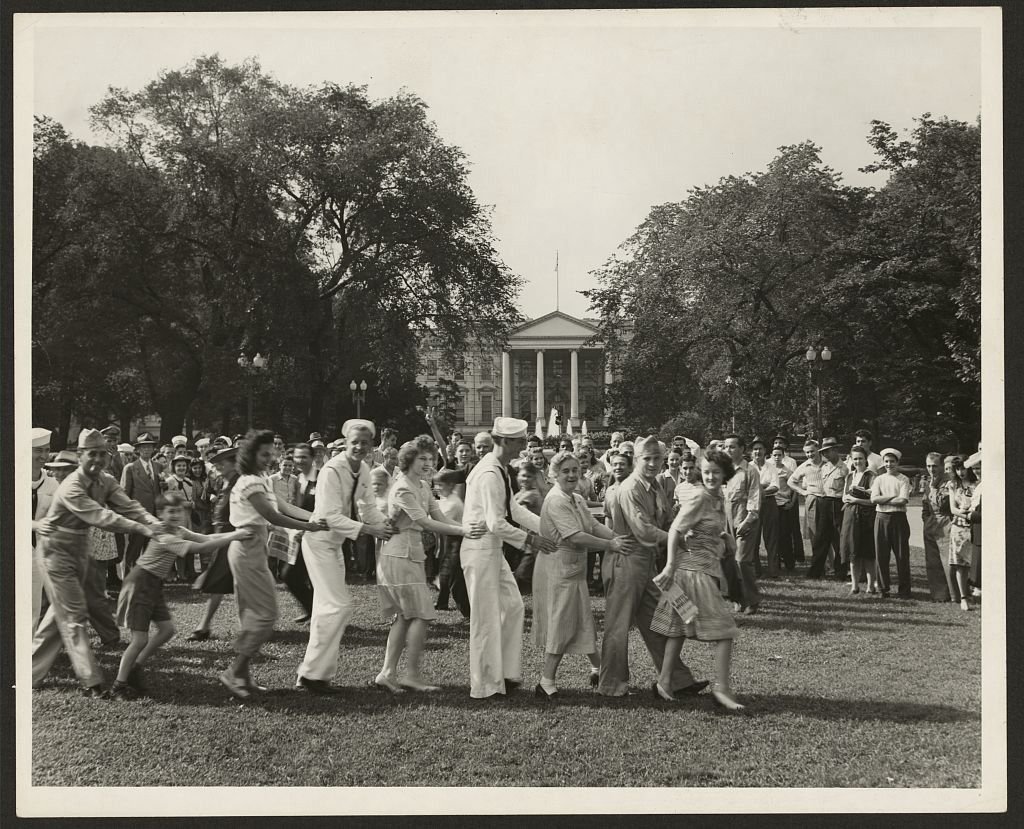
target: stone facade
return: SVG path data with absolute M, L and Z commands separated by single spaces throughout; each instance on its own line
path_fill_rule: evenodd
M 536 319 L 525 322 L 510 335 L 507 350 L 496 353 L 472 348 L 467 351 L 461 366 L 445 365 L 439 354 L 427 344 L 423 347 L 418 383 L 434 388 L 440 379 L 452 380 L 459 385 L 463 397 L 456 409 L 456 428 L 466 431 L 490 428 L 497 415 L 523 418 L 546 435 L 549 414 L 553 407 L 559 411 L 563 432 L 570 421 L 575 432 L 585 420 L 590 428 L 604 427 L 607 423 L 603 407 L 604 387 L 611 380 L 606 372 L 603 347 L 590 342 L 598 332 L 594 323 L 556 311 Z

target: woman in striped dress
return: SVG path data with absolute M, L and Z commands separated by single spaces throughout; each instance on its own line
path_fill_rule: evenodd
M 423 437 L 402 446 L 398 454 L 398 474 L 388 494 L 387 514 L 396 532 L 382 545 L 377 566 L 377 585 L 382 614 L 392 624 L 387 643 L 383 668 L 374 681 L 377 686 L 399 694 L 406 688 L 418 691 L 438 691 L 439 687 L 427 683 L 422 676 L 420 664 L 428 623 L 438 617 L 427 585 L 423 531 L 479 539 L 484 533 L 484 526 L 476 525 L 468 531 L 445 517 L 432 493 L 431 482 L 435 452 L 433 440 Z M 407 651 L 407 668 L 404 676 L 398 677 L 398 664 L 403 651 Z
M 586 577 L 588 549 L 621 552 L 621 543 L 609 528 L 597 522 L 577 488 L 582 473 L 579 461 L 572 453 L 562 451 L 549 462 L 556 483 L 545 497 L 540 516 L 540 534 L 556 543 L 555 552 L 538 556 L 533 575 L 534 611 L 531 631 L 534 644 L 545 651 L 545 662 L 540 682 L 534 691 L 538 697 L 549 699 L 557 693 L 555 675 L 565 653 L 585 653 L 592 664 L 590 683 L 596 688 L 600 666 L 594 623 Z
M 664 595 L 656 610 L 650 625 L 651 630 L 667 637 L 660 680 L 655 684 L 655 691 L 661 698 L 671 701 L 675 699 L 669 691 L 672 672 L 679 659 L 685 637 L 716 643 L 716 677 L 711 690 L 717 704 L 733 712 L 744 708 L 733 697 L 730 685 L 732 643 L 739 631 L 720 591 L 722 576 L 720 561 L 727 556 L 735 556 L 736 541 L 727 531 L 727 516 L 722 492 L 724 483 L 736 472 L 729 455 L 714 448 L 704 453 L 701 463 L 702 486 L 682 487 L 678 490 L 679 510 L 668 533 L 668 553 L 666 567 L 653 579 L 660 589 L 667 590 L 674 582 L 697 608 L 698 613 L 692 621 L 684 622 Z

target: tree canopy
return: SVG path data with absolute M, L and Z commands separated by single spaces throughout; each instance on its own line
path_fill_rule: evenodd
M 108 146 L 92 147 L 71 140 L 58 123 L 37 117 L 33 333 L 36 400 L 88 417 L 114 411 L 122 420 L 154 408 L 160 415 L 168 438 L 188 419 L 227 431 L 241 426 L 249 382 L 259 383 L 257 421 L 291 431 L 322 429 L 350 414 L 349 379 L 372 379 L 374 415 L 383 421 L 407 417 L 426 397 L 415 384 L 417 332 L 428 332 L 450 354 L 472 340 L 500 345 L 520 318 L 514 304 L 521 281 L 504 266 L 494 248 L 489 214 L 471 192 L 463 151 L 440 139 L 423 102 L 407 91 L 377 102 L 368 98 L 365 88 L 327 83 L 306 89 L 287 86 L 264 73 L 254 60 L 232 67 L 216 55 L 199 58 L 180 70 L 166 72 L 139 91 L 113 89 L 91 109 L 94 128 L 108 137 Z M 238 352 L 271 354 L 268 370 L 255 380 L 237 365 Z M 104 331 L 103 338 L 80 338 L 78 325 Z
M 804 355 L 809 346 L 828 346 L 835 356 L 821 377 L 825 431 L 847 433 L 867 422 L 883 434 L 908 441 L 970 444 L 980 429 L 980 126 L 926 116 L 920 118 L 909 140 L 902 140 L 888 124 L 873 122 L 869 142 L 878 159 L 864 170 L 889 172 L 888 182 L 879 189 L 846 187 L 837 173 L 822 163 L 819 148 L 809 142 L 781 148 L 765 171 L 722 179 L 717 185 L 692 189 L 683 201 L 656 206 L 616 256 L 596 274 L 599 286 L 588 293 L 618 377 L 609 399 L 627 426 L 652 430 L 686 412 L 704 418 L 706 434 L 723 429 L 734 413 L 738 427 L 748 433 L 784 430 L 795 435 L 813 431 L 814 380 Z

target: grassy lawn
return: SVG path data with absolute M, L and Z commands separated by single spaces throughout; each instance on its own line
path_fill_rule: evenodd
M 253 673 L 272 690 L 242 705 L 228 696 L 215 677 L 230 659 L 236 609 L 226 599 L 216 619 L 215 640 L 188 644 L 183 638 L 198 620 L 202 601 L 188 586 L 168 586 L 167 593 L 180 632 L 146 670 L 154 698 L 126 703 L 81 698 L 66 658 L 62 656 L 41 690 L 33 693 L 33 784 L 38 785 L 466 786 L 470 785 L 887 787 L 975 787 L 981 785 L 980 613 L 928 602 L 921 549 L 913 549 L 914 602 L 848 595 L 847 584 L 787 579 L 761 582 L 766 601 L 759 616 L 743 617 L 734 655 L 734 688 L 749 710 L 743 717 L 720 714 L 707 696 L 672 705 L 653 699 L 648 689 L 655 674 L 638 634 L 630 634 L 636 695 L 611 700 L 595 696 L 587 685 L 588 664 L 583 656 L 566 656 L 560 675 L 561 701 L 551 705 L 532 696 L 544 655 L 524 645 L 524 689 L 502 703 L 473 701 L 468 694 L 468 626 L 457 612 L 444 613 L 432 629 L 425 670 L 444 690 L 439 694 L 395 697 L 366 686 L 380 668 L 387 633 L 372 586 L 352 586 L 358 610 L 343 640 L 338 682 L 346 692 L 326 699 L 291 690 L 308 633 L 291 621 L 301 610 L 286 591 L 279 593 L 282 622 Z M 712 647 L 693 642 L 684 647 L 684 656 L 698 678 L 712 676 Z M 112 679 L 120 654 L 100 654 L 101 663 Z M 600 631 L 604 601 L 596 596 L 594 603 Z

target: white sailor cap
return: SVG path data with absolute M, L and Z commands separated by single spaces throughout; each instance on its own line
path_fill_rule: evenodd
M 47 429 L 39 427 L 34 427 L 31 435 L 32 443 L 32 448 L 41 448 L 50 446 L 52 431 Z

